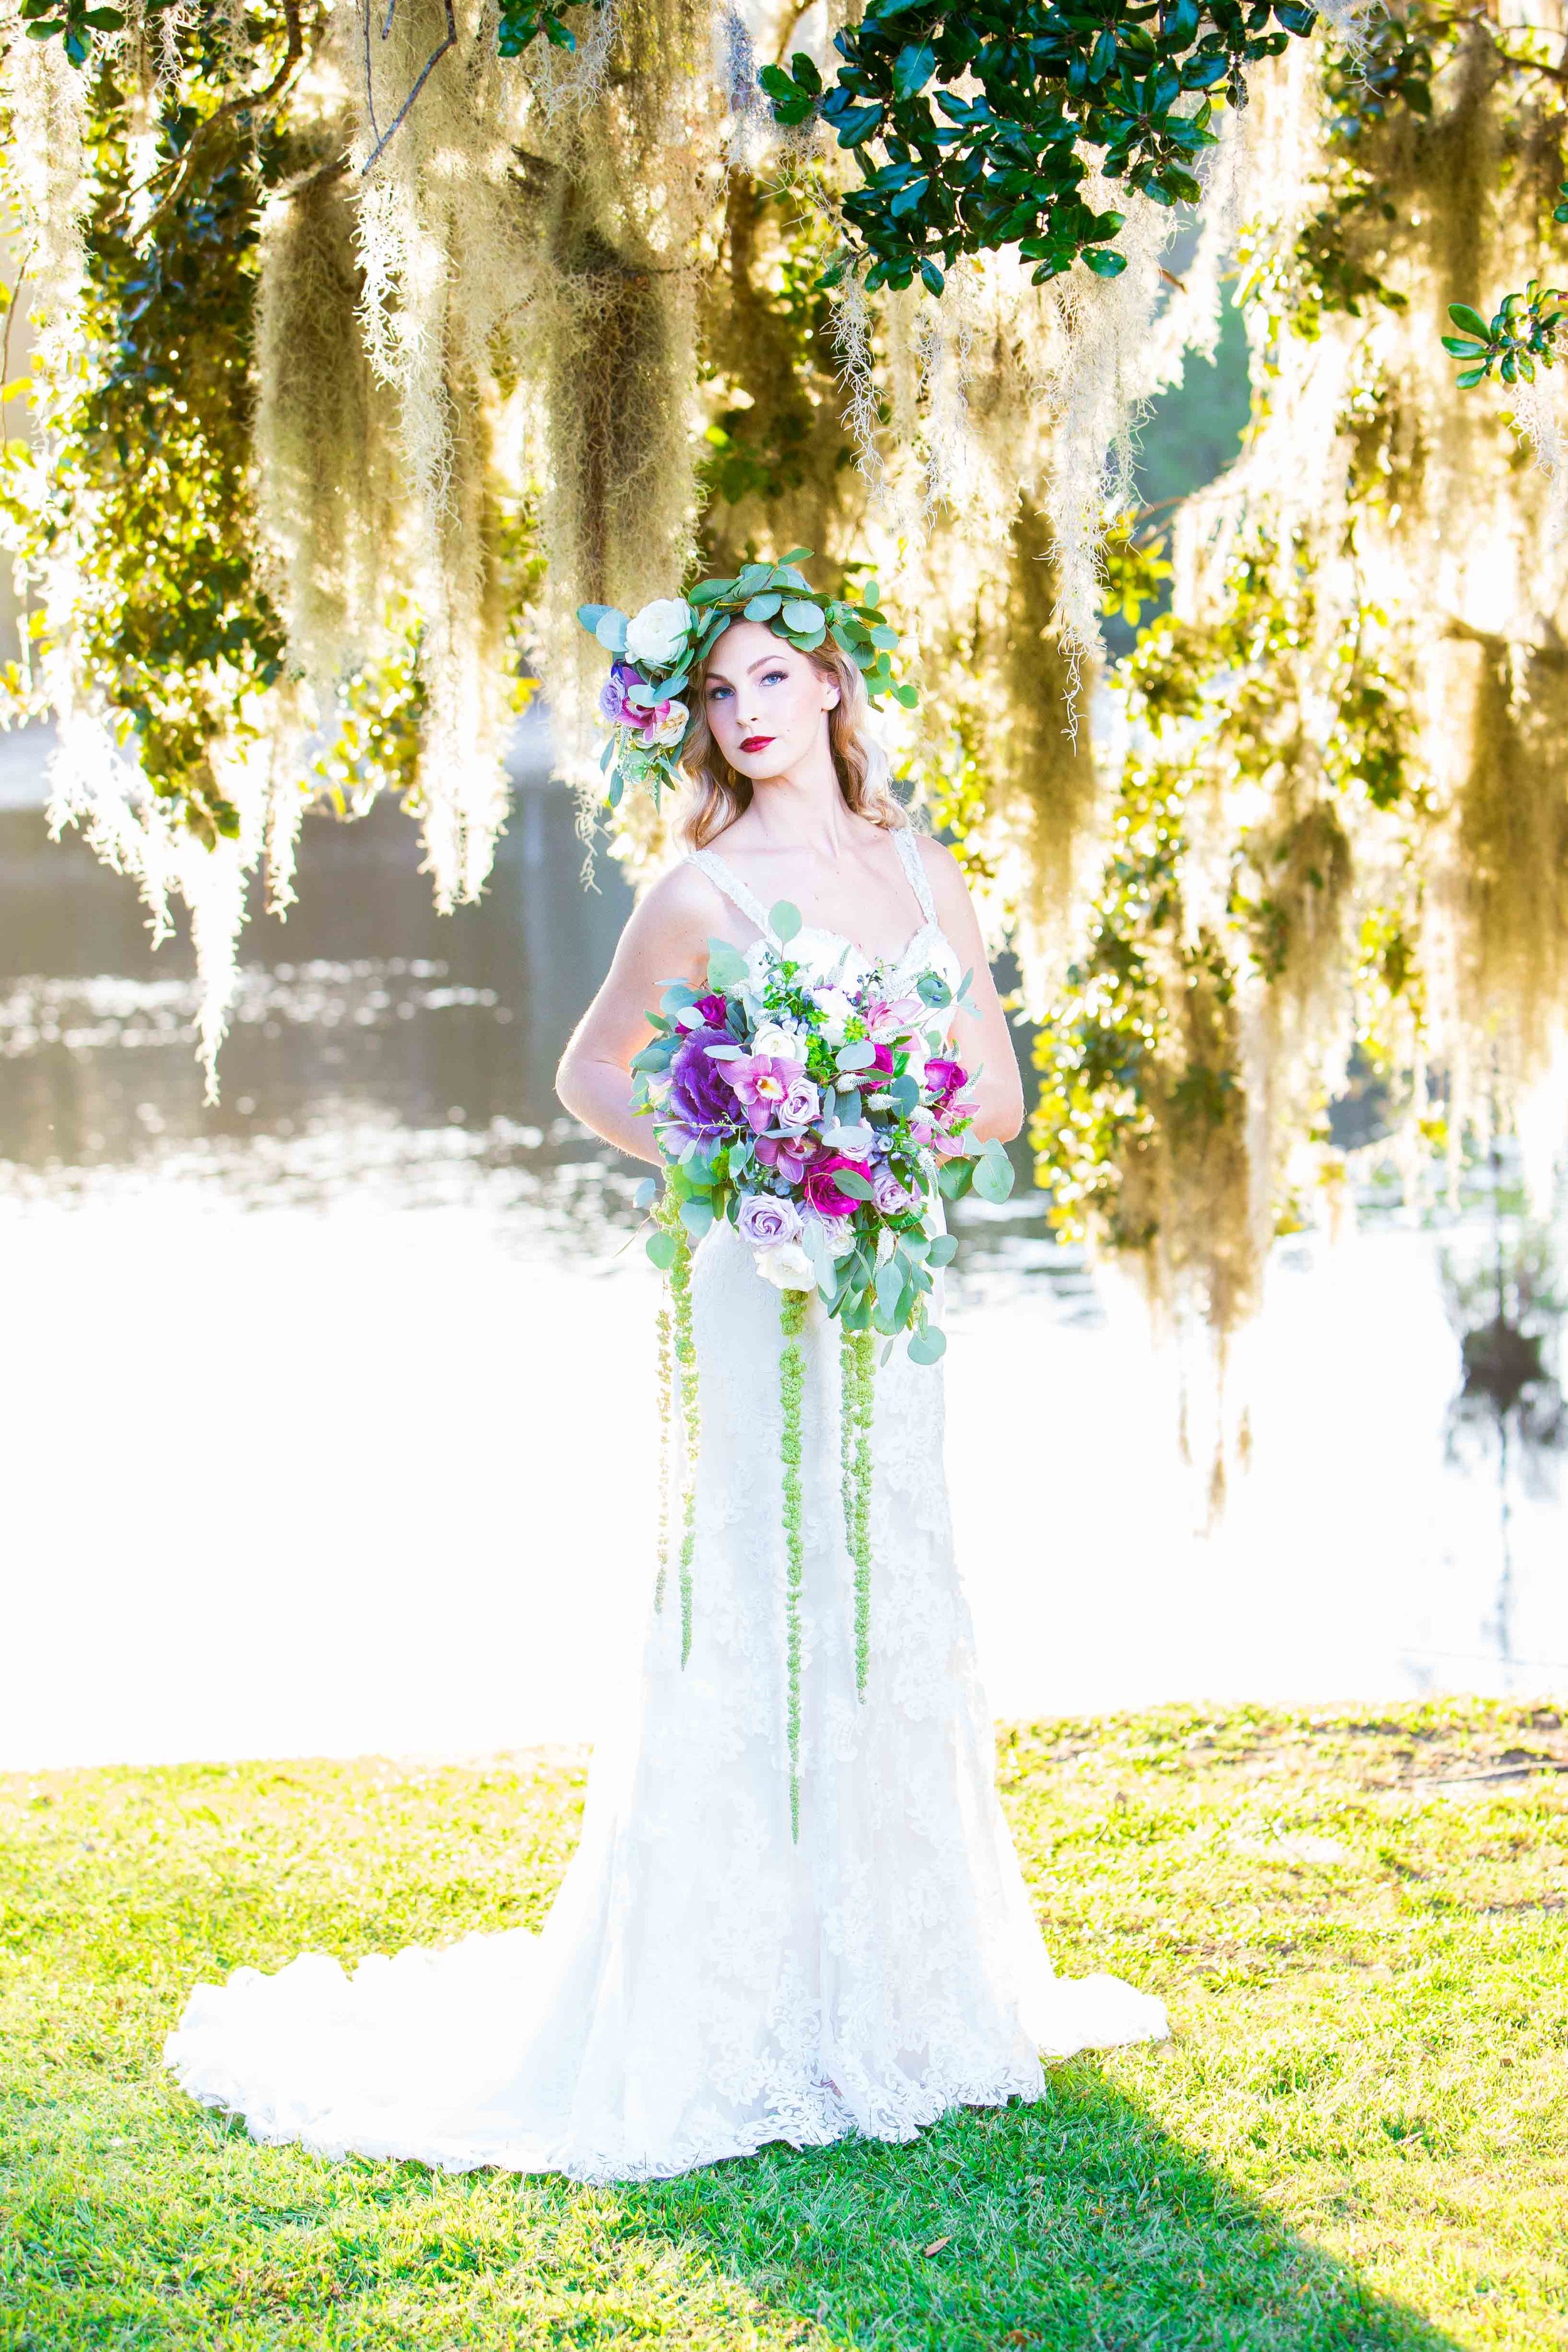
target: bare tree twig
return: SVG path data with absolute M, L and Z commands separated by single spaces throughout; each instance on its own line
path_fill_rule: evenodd
M 458 33 L 453 0 L 444 0 L 447 26 L 445 37 L 429 57 L 386 131 L 379 135 L 375 145 L 361 169 L 361 177 L 368 174 L 409 113 L 434 68 L 447 53 L 457 46 Z M 390 31 L 395 0 L 388 8 L 383 37 Z M 370 0 L 365 0 L 367 30 L 367 95 L 368 91 L 368 16 Z M 373 112 L 371 120 L 374 131 L 375 127 Z

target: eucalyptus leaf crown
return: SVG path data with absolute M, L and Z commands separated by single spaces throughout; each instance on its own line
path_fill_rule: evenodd
M 752 562 L 735 578 L 702 580 L 683 597 L 657 599 L 630 617 L 613 607 L 589 604 L 578 607 L 579 621 L 612 657 L 611 676 L 600 696 L 600 710 L 613 730 L 601 757 L 610 806 L 618 804 L 627 782 L 646 784 L 658 801 L 663 786 L 678 784 L 679 756 L 693 721 L 684 697 L 693 674 L 731 623 L 741 618 L 763 625 L 801 653 L 815 654 L 830 639 L 858 670 L 873 705 L 886 693 L 910 709 L 918 698 L 913 686 L 895 679 L 889 658 L 898 639 L 880 609 L 878 582 L 868 575 L 858 598 L 825 596 L 812 587 L 798 567 L 813 551 L 795 547 L 779 562 Z

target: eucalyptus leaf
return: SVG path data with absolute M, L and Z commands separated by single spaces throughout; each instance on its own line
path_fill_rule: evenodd
M 908 1355 L 913 1362 L 922 1365 L 935 1364 L 945 1352 L 946 1343 L 945 1334 L 938 1326 L 928 1325 L 911 1334 L 908 1346 Z
M 732 942 L 713 937 L 709 941 L 707 977 L 710 990 L 724 994 L 731 994 L 741 988 L 748 977 L 746 956 Z
M 973 1188 L 981 1198 L 994 1205 L 1005 1201 L 1013 1191 L 1015 1171 L 1003 1146 L 994 1138 L 985 1143 L 974 1163 Z
M 793 903 L 781 900 L 771 908 L 769 916 L 770 927 L 780 942 L 785 944 L 798 934 L 802 928 L 802 917 Z
M 633 1205 L 639 1210 L 645 1211 L 651 1207 L 658 1197 L 658 1180 L 652 1177 L 642 1179 L 634 1189 Z
M 647 1255 L 654 1265 L 660 1270 L 667 1270 L 672 1265 L 678 1253 L 679 1245 L 676 1236 L 667 1232 L 661 1231 L 648 1237 L 645 1244 Z

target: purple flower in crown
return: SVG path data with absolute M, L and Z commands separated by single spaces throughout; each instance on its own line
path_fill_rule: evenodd
M 671 1114 L 689 1134 L 701 1141 L 733 1130 L 740 1124 L 735 1094 L 723 1075 L 725 1066 L 709 1057 L 710 1045 L 731 1043 L 725 1033 L 710 1027 L 693 1031 L 677 1053 L 670 1066 L 668 1102 Z
M 613 663 L 610 676 L 601 692 L 598 704 L 602 716 L 613 726 L 623 728 L 637 736 L 644 749 L 668 747 L 679 743 L 685 733 L 689 715 L 687 706 L 678 699 L 663 699 L 647 707 L 631 699 L 631 688 L 648 685 L 636 667 L 619 658 Z

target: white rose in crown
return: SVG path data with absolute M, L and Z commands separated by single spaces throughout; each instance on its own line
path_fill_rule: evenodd
M 636 614 L 626 625 L 626 656 L 643 670 L 670 670 L 683 652 L 692 624 L 692 612 L 684 599 L 654 599 Z

